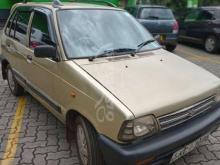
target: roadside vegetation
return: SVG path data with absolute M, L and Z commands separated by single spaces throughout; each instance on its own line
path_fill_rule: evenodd
M 165 5 L 173 9 L 173 10 L 177 10 L 187 8 L 187 0 L 150 0 L 150 3 L 154 4 L 158 4 Z M 218 0 L 199 0 L 199 6 L 207 6 L 214 5 L 214 6 L 216 5 L 220 5 L 220 1 Z

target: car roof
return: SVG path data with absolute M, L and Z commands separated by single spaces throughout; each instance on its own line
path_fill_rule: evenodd
M 36 7 L 34 6 L 39 7 L 43 7 L 51 9 L 106 9 L 117 10 L 121 10 L 123 9 L 113 7 L 95 4 L 84 3 L 74 2 L 62 2 L 62 5 L 61 5 L 54 7 L 53 2 L 29 2 L 25 3 L 17 3 L 16 6 L 25 6 Z
M 202 8 L 200 9 L 213 10 L 220 10 L 220 6 L 204 6 L 199 8 Z
M 141 7 L 154 8 L 168 8 L 166 6 L 158 5 L 137 5 L 137 7 Z

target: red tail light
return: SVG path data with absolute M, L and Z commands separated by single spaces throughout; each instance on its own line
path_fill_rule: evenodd
M 177 21 L 173 24 L 173 33 L 177 34 L 179 30 L 179 25 Z

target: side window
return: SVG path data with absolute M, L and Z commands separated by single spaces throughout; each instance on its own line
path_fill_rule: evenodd
M 6 29 L 6 34 L 7 34 L 11 37 L 19 41 L 20 43 L 25 44 L 27 32 L 28 24 L 30 17 L 31 12 L 23 11 L 17 11 L 10 19 Z
M 214 18 L 213 14 L 210 12 L 205 10 L 201 12 L 198 18 L 198 20 L 213 20 Z
M 17 11 L 12 21 L 11 26 L 9 33 L 9 36 L 13 38 L 14 38 L 15 34 L 15 29 L 18 15 L 18 13 Z
M 187 15 L 184 21 L 186 22 L 195 21 L 197 20 L 200 13 L 200 11 L 199 10 L 195 10 L 193 11 Z
M 30 48 L 34 49 L 35 48 L 38 46 L 43 45 L 54 45 L 54 43 L 51 38 L 49 31 L 49 29 L 47 17 L 45 14 L 39 12 L 35 12 L 32 22 L 32 25 L 30 35 L 30 45 L 29 43 Z
M 7 34 L 5 35 L 9 35 L 11 26 L 14 18 L 16 14 L 17 11 L 15 10 L 12 15 L 11 15 L 6 27 L 5 33 Z
M 15 21 L 13 23 L 13 27 L 14 25 L 13 29 L 15 29 L 14 36 L 14 38 L 23 44 L 25 44 L 27 31 L 28 27 L 29 20 L 30 18 L 30 14 L 32 13 L 28 12 L 21 11 L 17 12 L 17 16 Z

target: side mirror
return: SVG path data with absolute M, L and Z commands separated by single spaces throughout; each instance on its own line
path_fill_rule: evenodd
M 48 58 L 57 59 L 57 51 L 55 47 L 54 46 L 46 45 L 40 45 L 42 46 L 37 46 L 34 50 L 34 55 L 39 58 Z

